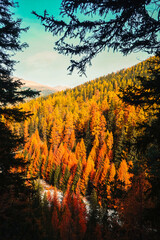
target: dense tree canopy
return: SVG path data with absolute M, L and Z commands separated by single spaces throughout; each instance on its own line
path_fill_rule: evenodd
M 159 239 L 159 192 L 160 127 L 159 92 L 160 61 L 159 56 L 155 57 L 132 68 L 105 76 L 72 89 L 57 93 L 45 98 L 41 98 L 22 104 L 14 109 L 14 105 L 26 97 L 33 95 L 31 91 L 21 91 L 21 82 L 11 77 L 15 62 L 11 60 L 11 54 L 27 46 L 19 41 L 20 33 L 27 30 L 20 27 L 21 20 L 14 20 L 10 10 L 15 4 L 10 0 L 0 0 L 0 30 L 3 35 L 0 39 L 1 53 L 0 92 L 0 183 L 1 209 L 0 213 L 1 225 L 1 238 L 6 239 L 32 239 L 100 239 L 128 239 Z M 61 53 L 74 55 L 83 54 L 79 62 L 72 61 L 70 69 L 78 68 L 81 74 L 85 72 L 86 63 L 90 63 L 91 59 L 107 47 L 122 51 L 125 55 L 136 50 L 142 50 L 152 53 L 159 52 L 159 1 L 153 0 L 104 0 L 100 1 L 80 0 L 62 0 L 61 13 L 66 21 L 58 21 L 51 17 L 45 12 L 43 16 L 36 15 L 41 19 L 45 27 L 54 34 L 63 34 L 56 44 L 57 50 Z M 54 196 L 50 191 L 53 187 L 48 188 L 43 201 L 41 196 L 35 204 L 27 209 L 26 194 L 18 189 L 19 197 L 14 197 L 15 186 L 19 186 L 20 180 L 16 177 L 25 172 L 26 179 L 42 178 L 54 186 Z M 25 118 L 29 109 L 34 113 L 31 118 L 25 120 L 24 124 L 15 122 Z M 63 201 L 59 202 L 56 187 L 64 193 Z M 19 148 L 20 136 L 26 140 L 24 147 Z M 123 94 L 124 102 L 120 97 L 119 87 L 124 89 Z M 153 59 L 152 72 L 146 72 Z M 140 136 L 142 140 L 137 149 L 136 145 Z M 84 201 L 85 197 L 89 203 L 89 211 Z M 136 75 L 140 75 L 141 82 L 137 82 Z M 21 165 L 23 159 L 30 164 Z M 143 142 L 144 150 L 140 151 Z M 138 125 L 144 126 L 137 130 Z M 94 13 L 94 22 L 91 18 Z M 127 84 L 133 86 L 126 88 Z
M 62 0 L 61 7 L 61 19 L 56 19 L 45 11 L 43 16 L 33 12 L 41 21 L 46 30 L 59 37 L 58 41 L 55 42 L 55 48 L 59 53 L 71 56 L 71 64 L 68 69 L 72 73 L 74 69 L 78 69 L 80 74 L 84 74 L 86 70 L 86 65 L 91 64 L 91 60 L 99 53 L 104 50 L 112 48 L 115 51 L 119 51 L 126 55 L 132 52 L 141 51 L 157 55 L 150 64 L 150 70 L 145 72 L 148 74 L 139 78 L 139 83 L 133 84 L 131 81 L 129 85 L 123 92 L 123 98 L 125 104 L 131 104 L 135 106 L 142 107 L 143 111 L 149 114 L 144 117 L 144 121 L 138 129 L 136 127 L 127 135 L 130 140 L 130 152 L 128 156 L 134 160 L 134 175 L 130 192 L 133 198 L 128 201 L 129 211 L 121 211 L 124 218 L 124 223 L 128 224 L 127 215 L 129 213 L 129 220 L 133 224 L 126 228 L 127 232 L 134 232 L 133 225 L 137 225 L 139 229 L 142 229 L 145 222 L 150 223 L 151 228 L 156 228 L 159 233 L 159 215 L 160 203 L 159 199 L 160 193 L 158 186 L 160 182 L 159 174 L 160 170 L 160 166 L 159 161 L 160 157 L 159 132 L 160 120 L 159 95 L 159 67 L 160 63 L 159 59 L 160 45 L 160 1 L 156 0 L 84 0 Z M 133 109 L 128 105 L 128 109 L 120 111 L 117 119 L 115 105 L 115 101 L 109 102 L 109 109 L 106 121 L 108 129 L 113 132 L 114 138 L 118 139 L 116 143 L 114 142 L 113 160 L 115 164 L 111 164 L 110 171 L 109 180 L 112 184 L 114 178 L 122 183 L 117 186 L 120 191 L 126 189 L 130 186 L 130 175 L 124 173 L 128 167 L 123 159 L 125 159 L 128 149 L 128 145 L 125 145 L 126 140 L 126 136 L 125 132 L 128 128 L 125 123 L 125 119 Z M 92 136 L 92 144 L 94 145 L 89 155 L 85 171 L 85 176 L 82 177 L 81 188 L 81 193 L 85 187 L 88 180 L 87 175 L 90 175 L 90 180 L 94 179 L 95 186 L 100 175 L 99 167 L 96 171 L 95 176 L 91 166 L 94 161 L 96 167 L 101 166 L 98 161 L 103 155 L 102 151 L 97 155 L 97 147 L 99 144 L 99 138 L 97 132 L 99 124 L 98 119 L 98 111 L 96 115 L 92 110 L 92 117 L 90 133 Z M 106 187 L 101 179 L 101 186 L 95 190 L 100 194 L 108 193 L 108 199 L 112 191 L 109 185 Z M 135 132 L 139 132 L 138 147 L 135 147 Z M 129 201 L 133 202 L 137 198 L 136 207 L 129 206 Z M 150 209 L 147 199 L 154 200 L 154 203 Z M 117 135 L 114 122 L 121 128 Z M 136 223 L 131 217 L 136 211 L 137 209 Z M 132 72 L 129 78 L 134 79 L 135 73 Z M 139 233 L 138 239 L 142 239 L 142 230 Z M 124 113 L 124 124 L 121 121 L 121 117 Z M 118 173 L 114 170 L 120 165 Z M 137 151 L 137 157 L 132 153 Z M 133 119 L 131 124 L 135 125 Z M 106 146 L 102 146 L 103 151 Z M 95 104 L 93 108 L 97 108 Z M 148 117 L 152 114 L 152 118 Z M 112 153 L 110 156 L 112 161 Z M 138 189 L 136 193 L 134 189 Z
M 71 59 L 71 64 L 69 68 L 71 73 L 76 67 L 81 75 L 85 72 L 86 64 L 90 64 L 92 59 L 99 53 L 107 48 L 112 48 L 126 54 L 136 51 L 142 50 L 150 53 L 154 53 L 160 49 L 159 35 L 160 33 L 160 2 L 156 0 L 102 0 L 62 0 L 61 7 L 61 13 L 62 19 L 58 20 L 53 16 L 49 16 L 46 10 L 43 16 L 33 12 L 41 21 L 44 26 L 46 31 L 50 31 L 54 35 L 59 35 L 61 36 L 55 44 L 55 48 L 58 52 L 72 57 L 76 56 L 75 59 Z M 78 61 L 77 58 L 78 55 L 82 56 Z
M 64 239 L 64 235 L 58 238 L 54 237 L 66 227 L 66 236 L 70 239 L 74 238 L 69 236 L 70 226 L 74 225 L 81 214 L 81 224 L 85 218 L 85 210 L 78 211 L 76 203 L 72 208 L 72 198 L 79 193 L 78 199 L 85 197 L 89 202 L 91 209 L 87 219 L 87 226 L 85 223 L 81 237 L 85 231 L 85 237 L 79 239 L 128 239 L 141 239 L 140 234 L 145 239 L 149 240 L 158 236 L 158 225 L 159 221 L 156 190 L 154 188 L 154 199 L 150 198 L 151 179 L 157 183 L 154 187 L 158 188 L 158 182 L 159 170 L 151 163 L 155 163 L 158 167 L 157 161 L 151 162 L 157 155 L 158 151 L 153 154 L 155 147 L 149 152 L 151 166 L 148 165 L 146 159 L 143 162 L 144 154 L 138 155 L 139 144 L 136 149 L 137 138 L 142 136 L 143 130 L 136 127 L 140 124 L 149 124 L 153 119 L 150 115 L 154 114 L 153 110 L 148 111 L 140 106 L 136 107 L 127 104 L 118 97 L 120 87 L 125 89 L 128 84 L 137 85 L 138 90 L 141 86 L 137 84 L 136 74 L 142 77 L 148 77 L 147 69 L 151 61 L 158 59 L 154 57 L 148 60 L 128 69 L 122 70 L 94 80 L 77 87 L 61 92 L 55 93 L 45 98 L 40 98 L 21 104 L 22 108 L 27 111 L 29 109 L 34 112 L 31 118 L 27 119 L 24 124 L 18 124 L 14 125 L 14 129 L 22 134 L 24 133 L 26 141 L 23 151 L 17 154 L 20 158 L 22 155 L 29 164 L 26 170 L 27 177 L 32 179 L 38 177 L 46 181 L 64 194 L 64 204 L 57 203 L 52 213 L 52 207 L 49 208 L 52 214 L 52 227 L 50 227 L 51 222 L 47 215 L 43 214 L 44 218 L 41 220 L 44 233 L 46 228 L 47 233 L 53 239 Z M 109 220 L 107 212 L 111 208 L 117 211 L 123 224 L 118 227 L 116 221 L 110 230 Z M 51 195 L 47 194 L 48 199 L 53 199 Z M 82 231 L 80 224 L 76 229 Z M 54 228 L 55 233 L 48 232 Z M 146 214 L 150 214 L 150 218 L 146 218 Z M 70 207 L 66 210 L 64 206 Z M 92 234 L 96 229 L 97 233 Z M 98 228 L 95 224 L 100 224 Z M 41 239 L 50 239 L 45 237 Z M 140 161 L 142 168 L 139 166 Z M 149 231 L 145 230 L 150 227 Z M 114 218 L 114 210 L 112 216 Z

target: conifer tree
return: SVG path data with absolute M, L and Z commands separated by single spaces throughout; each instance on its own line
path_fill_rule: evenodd
M 101 1 L 97 0 L 90 0 L 86 1 L 82 0 L 77 1 L 73 0 L 62 0 L 61 7 L 61 13 L 62 19 L 58 20 L 53 16 L 49 16 L 46 10 L 43 16 L 33 12 L 41 21 L 46 30 L 50 31 L 54 35 L 62 35 L 55 44 L 55 49 L 62 54 L 74 56 L 80 55 L 82 57 L 78 60 L 71 59 L 71 65 L 68 69 L 72 72 L 74 69 L 78 69 L 81 74 L 85 73 L 86 65 L 91 63 L 91 60 L 99 53 L 107 48 L 111 48 L 114 50 L 118 50 L 125 54 L 131 53 L 133 51 L 142 50 L 150 53 L 154 53 L 160 48 L 159 37 L 160 26 L 159 17 L 159 1 L 153 0 L 133 0 L 129 1 L 115 0 L 114 1 L 110 0 Z M 95 15 L 96 19 L 90 18 Z M 77 10 L 81 14 L 77 15 Z M 72 39 L 76 39 L 75 43 Z M 70 37 L 70 42 L 67 41 Z
M 75 151 L 76 156 L 77 160 L 81 160 L 82 161 L 82 165 L 85 165 L 86 163 L 86 150 L 83 138 L 82 138 L 80 142 L 77 143 Z
M 55 119 L 55 120 L 52 127 L 51 132 L 50 140 L 51 146 L 53 149 L 57 146 L 59 146 L 60 143 L 62 139 L 63 133 L 63 128 L 62 121 L 58 120 L 60 119 Z
M 122 184 L 124 184 L 123 188 L 126 190 L 127 190 L 130 185 L 131 181 L 130 183 L 130 177 L 131 177 L 128 171 L 128 166 L 125 160 L 123 159 L 120 164 L 120 167 L 119 167 L 117 175 L 118 175 L 118 180 L 120 180 Z
M 118 141 L 116 145 L 114 156 L 114 159 L 116 166 L 119 166 L 120 162 L 121 163 L 124 153 L 124 149 L 126 145 L 125 142 L 125 130 L 123 126 L 122 128 L 121 135 L 119 137 Z
M 17 51 L 21 51 L 23 48 L 28 47 L 26 43 L 21 44 L 20 39 L 20 33 L 27 31 L 27 28 L 21 28 L 21 19 L 14 20 L 12 10 L 15 5 L 13 1 L 9 0 L 2 0 L 0 3 L 0 16 L 1 14 L 0 23 L 0 32 L 1 36 L 0 45 L 1 48 L 0 53 L 0 167 L 1 175 L 0 173 L 1 182 L 1 187 L 4 186 L 7 181 L 14 179 L 14 176 L 10 177 L 9 170 L 11 165 L 16 164 L 14 157 L 14 149 L 19 142 L 19 137 L 13 134 L 5 124 L 4 119 L 11 121 L 20 121 L 26 118 L 30 114 L 27 112 L 25 112 L 15 106 L 17 103 L 23 101 L 27 97 L 31 97 L 35 96 L 38 92 L 34 92 L 29 89 L 27 90 L 21 90 L 22 84 L 20 80 L 15 80 L 12 75 L 14 69 L 15 61 L 11 59 L 11 55 Z M 18 165 L 21 161 L 17 162 Z
M 160 210 L 160 202 L 158 199 L 160 195 L 159 187 L 160 181 L 160 160 L 159 162 L 160 154 L 160 110 L 160 80 L 159 82 L 160 76 L 160 53 L 158 52 L 154 58 L 149 60 L 150 66 L 148 70 L 148 77 L 139 77 L 140 83 L 140 87 L 136 86 L 128 86 L 123 92 L 123 99 L 128 103 L 137 106 L 141 106 L 151 110 L 153 117 L 151 121 L 147 123 L 140 124 L 140 129 L 143 129 L 144 134 L 138 137 L 137 143 L 138 147 L 137 148 L 139 155 L 140 160 L 136 162 L 138 169 L 137 175 L 147 171 L 147 177 L 152 186 L 151 188 L 150 197 L 155 200 L 155 204 L 154 209 L 150 208 L 149 214 L 148 219 L 154 222 L 158 232 L 160 230 L 158 226 L 159 218 L 159 214 L 156 213 Z
M 2 206 L 3 212 L 0 213 L 0 219 L 5 222 L 0 226 L 1 238 L 6 239 L 16 239 L 23 237 L 26 230 L 26 226 L 28 225 L 27 233 L 24 239 L 28 238 L 32 228 L 26 218 L 26 213 L 24 213 L 24 208 L 28 213 L 27 204 L 27 199 L 26 188 L 24 188 L 24 181 L 21 174 L 17 171 L 12 172 L 10 171 L 13 166 L 16 170 L 20 166 L 24 166 L 23 160 L 19 158 L 15 158 L 15 153 L 19 146 L 23 145 L 23 140 L 17 135 L 13 133 L 5 121 L 9 121 L 11 124 L 15 121 L 19 122 L 23 120 L 28 116 L 30 116 L 29 112 L 22 111 L 20 108 L 16 107 L 17 103 L 21 102 L 28 97 L 33 97 L 39 92 L 34 92 L 29 89 L 25 91 L 21 89 L 22 85 L 21 81 L 13 78 L 13 74 L 15 62 L 12 58 L 15 52 L 20 51 L 28 45 L 20 42 L 20 34 L 27 31 L 27 28 L 21 28 L 21 19 L 14 19 L 13 8 L 16 6 L 13 0 L 1 0 L 0 3 L 0 196 L 5 197 L 5 201 Z M 25 196 L 25 201 L 23 201 L 19 198 L 20 194 Z M 36 239 L 34 231 L 31 238 Z M 9 195 L 12 193 L 13 198 Z M 7 209 L 4 207 L 8 205 Z

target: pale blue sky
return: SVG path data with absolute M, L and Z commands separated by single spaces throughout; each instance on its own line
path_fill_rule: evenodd
M 23 33 L 21 36 L 21 41 L 29 43 L 29 47 L 22 52 L 17 53 L 14 59 L 20 61 L 15 68 L 14 76 L 25 79 L 26 80 L 33 81 L 50 86 L 55 86 L 59 85 L 68 86 L 72 87 L 94 79 L 101 76 L 106 75 L 109 73 L 118 71 L 118 70 L 132 66 L 144 60 L 149 57 L 147 54 L 141 53 L 131 54 L 126 57 L 119 53 L 115 53 L 106 51 L 98 55 L 92 62 L 92 66 L 87 68 L 86 75 L 87 73 L 87 79 L 85 76 L 79 77 L 78 73 L 74 72 L 72 75 L 68 75 L 67 67 L 69 66 L 70 62 L 70 58 L 59 54 L 53 50 L 55 38 L 53 38 L 52 34 L 45 31 L 39 20 L 31 13 L 32 9 L 38 13 L 42 14 L 45 9 L 51 14 L 52 14 L 58 18 L 59 16 L 59 7 L 62 0 L 17 0 L 19 3 L 19 8 L 15 9 L 15 16 L 23 19 L 23 27 L 31 26 L 27 33 Z

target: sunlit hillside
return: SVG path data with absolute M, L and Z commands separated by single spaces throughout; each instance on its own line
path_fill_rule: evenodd
M 53 231 L 48 229 L 53 229 L 57 240 L 60 233 L 62 240 L 64 228 L 67 235 L 66 239 L 75 238 L 69 232 L 68 228 L 73 229 L 73 235 L 78 236 L 82 239 L 85 235 L 92 239 L 94 234 L 98 240 L 100 235 L 104 232 L 113 235 L 112 231 L 105 227 L 108 224 L 115 225 L 116 228 L 120 228 L 122 221 L 124 226 L 118 231 L 132 231 L 133 226 L 128 224 L 130 214 L 133 215 L 133 221 L 137 221 L 138 227 L 141 220 L 140 209 L 142 204 L 141 199 L 145 192 L 150 190 L 149 175 L 149 171 L 144 164 L 140 163 L 144 157 L 138 154 L 137 139 L 143 135 L 144 127 L 138 127 L 152 121 L 152 111 L 146 108 L 127 104 L 121 98 L 122 94 L 121 90 L 126 88 L 127 85 L 141 87 L 137 77 L 142 76 L 149 77 L 147 70 L 149 66 L 150 59 L 128 69 L 126 69 L 101 77 L 74 88 L 52 94 L 46 97 L 40 97 L 18 106 L 26 111 L 30 111 L 33 115 L 23 123 L 12 125 L 12 130 L 24 138 L 26 144 L 17 149 L 16 158 L 23 158 L 25 163 L 28 163 L 26 168 L 18 168 L 18 172 L 26 171 L 26 185 L 35 187 L 39 189 L 38 182 L 43 183 L 40 187 L 42 190 L 40 194 L 44 196 L 43 202 L 44 206 L 53 206 L 53 211 L 47 208 L 48 214 L 48 218 L 42 215 L 41 229 L 45 220 L 47 236 L 51 238 Z M 153 208 L 155 202 L 149 198 L 145 200 L 143 208 L 149 210 Z M 17 168 L 12 168 L 12 172 L 16 172 Z M 95 228 L 97 232 L 90 231 Z M 143 235 L 147 234 L 143 231 Z M 91 224 L 89 229 L 88 224 Z
M 34 114 L 30 119 L 26 120 L 23 125 L 16 125 L 14 129 L 24 136 L 26 143 L 24 147 L 24 156 L 30 163 L 27 170 L 27 176 L 38 177 L 43 179 L 65 192 L 68 188 L 75 193 L 80 192 L 83 196 L 90 195 L 93 189 L 95 189 L 100 203 L 104 199 L 111 199 L 111 186 L 115 180 L 122 181 L 123 184 L 118 187 L 127 190 L 131 185 L 132 169 L 137 159 L 136 149 L 132 144 L 141 133 L 136 130 L 137 125 L 146 121 L 148 113 L 141 108 L 128 105 L 123 102 L 119 97 L 120 94 L 119 89 L 124 88 L 129 84 L 139 84 L 136 76 L 140 75 L 142 76 L 147 74 L 147 61 L 128 69 L 122 70 L 94 80 L 75 88 L 53 94 L 45 98 L 38 98 L 20 106 L 26 111 L 30 111 Z

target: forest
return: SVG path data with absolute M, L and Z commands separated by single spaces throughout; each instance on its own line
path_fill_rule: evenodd
M 42 179 L 50 185 L 43 199 L 39 199 L 42 205 L 42 217 L 35 220 L 43 230 L 42 239 L 94 239 L 104 239 L 119 238 L 119 234 L 122 234 L 122 239 L 127 239 L 131 233 L 133 237 L 142 235 L 149 239 L 157 236 L 157 230 L 150 225 L 154 222 L 148 220 L 147 214 L 149 214 L 158 203 L 157 195 L 153 200 L 150 196 L 151 187 L 150 178 L 150 168 L 145 165 L 145 160 L 142 160 L 138 150 L 138 142 L 140 137 L 144 132 L 145 126 L 155 118 L 153 109 L 148 109 L 147 106 L 142 107 L 129 104 L 123 101 L 122 96 L 122 92 L 128 85 L 141 87 L 137 77 L 138 76 L 144 77 L 149 76 L 148 69 L 151 61 L 155 61 L 155 56 L 135 66 L 107 75 L 86 83 L 77 87 L 56 93 L 44 98 L 40 97 L 19 105 L 19 108 L 26 112 L 30 111 L 34 114 L 22 123 L 15 123 L 10 126 L 12 131 L 19 134 L 19 137 L 24 137 L 25 142 L 24 147 L 20 146 L 17 150 L 15 158 L 24 160 L 27 164 L 24 169 L 21 165 L 18 169 L 14 167 L 11 169 L 12 173 L 17 172 L 25 172 L 27 186 L 34 186 L 40 193 L 42 189 L 37 179 Z M 64 197 L 62 203 L 58 200 L 57 191 L 63 192 Z M 148 147 L 148 157 L 150 158 L 155 146 Z M 84 199 L 88 201 L 89 207 L 88 212 Z M 47 216 L 43 215 L 43 211 L 47 211 Z M 118 234 L 116 234 L 114 228 L 118 228 Z M 48 206 L 47 201 L 52 205 Z M 150 229 L 146 233 L 146 228 Z M 139 227 L 144 224 L 142 229 Z
M 63 10 L 72 19 L 68 25 L 61 21 L 50 18 L 46 12 L 41 16 L 33 12 L 41 21 L 45 28 L 54 33 L 63 32 L 63 28 L 67 29 L 63 37 L 56 43 L 59 53 L 76 55 L 82 52 L 87 56 L 78 62 L 71 60 L 70 72 L 77 68 L 81 75 L 85 73 L 86 66 L 97 53 L 99 46 L 106 44 L 127 54 L 135 48 L 154 51 L 153 56 L 134 66 L 98 78 L 78 86 L 43 97 L 38 97 L 39 92 L 28 89 L 23 90 L 21 81 L 12 79 L 15 62 L 7 51 L 18 51 L 28 46 L 19 42 L 20 33 L 27 30 L 27 28 L 21 28 L 21 19 L 16 20 L 12 18 L 12 12 L 8 10 L 15 5 L 9 0 L 3 0 L 0 4 L 0 13 L 2 17 L 0 20 L 2 37 L 1 43 L 0 102 L 0 235 L 2 239 L 9 240 L 110 240 L 158 240 L 160 229 L 160 192 L 159 188 L 160 180 L 160 90 L 160 60 L 159 45 L 156 34 L 159 30 L 159 21 L 154 21 L 144 10 L 143 6 L 151 1 L 133 1 L 133 9 L 124 1 L 104 1 L 106 6 L 96 1 L 87 1 L 87 7 L 85 1 L 81 0 L 76 4 L 73 0 L 62 1 Z M 106 15 L 109 10 L 118 15 L 109 22 L 101 22 L 100 32 L 103 36 L 93 38 L 96 43 L 90 42 L 90 38 L 85 42 L 84 36 L 87 30 L 91 31 L 95 26 L 90 22 L 79 22 L 74 13 L 79 6 L 85 15 L 96 13 L 98 8 L 100 16 Z M 79 36 L 87 46 L 72 46 L 64 42 L 69 33 L 72 37 Z M 102 30 L 111 31 L 112 24 L 118 28 L 112 41 Z M 147 29 L 148 39 L 141 41 L 144 35 L 145 24 L 154 35 L 150 36 Z M 125 18 L 128 25 L 132 19 L 130 34 L 122 23 Z M 138 34 L 138 39 L 135 46 L 134 32 L 136 26 Z M 96 30 L 92 33 L 97 33 L 99 24 L 97 19 Z M 137 14 L 141 27 L 137 28 Z M 75 34 L 76 29 L 81 29 L 80 33 Z M 104 42 L 104 35 L 108 38 Z

